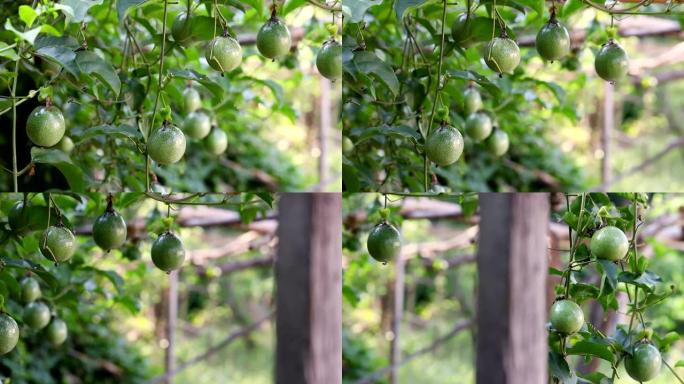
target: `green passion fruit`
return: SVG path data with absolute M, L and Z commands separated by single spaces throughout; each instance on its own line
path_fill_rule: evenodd
M 20 284 L 21 288 L 21 298 L 24 303 L 30 303 L 40 298 L 42 294 L 41 289 L 39 283 L 35 278 L 31 277 L 27 277 L 22 280 Z
M 631 355 L 628 354 L 625 358 L 625 368 L 630 377 L 639 382 L 646 382 L 651 380 L 659 374 L 662 363 L 662 358 L 660 353 L 656 347 L 648 343 L 641 343 L 635 347 Z
M 53 147 L 56 149 L 58 149 L 68 154 L 69 153 L 74 149 L 74 143 L 71 138 L 67 136 L 63 136 L 61 140 Z
M 600 48 L 595 57 L 595 69 L 598 75 L 603 79 L 610 82 L 614 82 L 619 80 L 627 74 L 628 70 L 628 57 L 624 49 L 614 40 L 612 38 Z
M 480 93 L 475 89 L 470 87 L 464 92 L 464 96 L 463 109 L 466 117 L 478 111 L 482 108 L 483 102 L 482 104 L 482 99 Z
M 31 231 L 29 212 L 27 208 L 26 210 L 23 201 L 17 201 L 13 206 L 8 214 L 8 219 L 9 225 L 13 232 L 21 236 L 25 235 Z
M 497 37 L 491 40 L 488 44 L 485 51 L 485 61 L 489 68 L 499 73 L 512 73 L 519 64 L 521 59 L 518 45 L 512 39 L 505 37 Z
M 162 127 L 154 131 L 148 139 L 147 148 L 149 156 L 159 164 L 170 164 L 178 162 L 184 155 L 186 147 L 186 138 L 182 131 L 176 127 L 165 123 Z
M 184 121 L 183 128 L 184 133 L 191 138 L 196 139 L 202 139 L 206 137 L 209 133 L 211 129 L 211 119 L 205 112 L 201 111 L 195 111 L 197 112 L 192 112 L 187 115 Z
M 229 72 L 237 68 L 242 63 L 242 49 L 237 40 L 229 36 L 220 36 L 213 39 L 208 45 L 205 56 L 207 61 L 212 68 L 220 72 Z
M 454 42 L 458 45 L 465 48 L 472 47 L 476 42 L 472 35 L 472 15 L 465 13 L 458 16 L 454 21 L 451 28 L 451 32 Z
M 197 110 L 201 107 L 201 98 L 199 93 L 193 86 L 188 86 L 183 90 L 182 95 L 182 99 L 181 112 L 184 114 L 188 114 Z
M 54 318 L 47 327 L 46 331 L 46 335 L 50 343 L 54 346 L 58 346 L 64 343 L 68 336 L 68 329 L 66 324 L 62 319 Z
M 495 129 L 486 142 L 489 151 L 493 156 L 499 157 L 503 155 L 508 151 L 509 147 L 509 137 L 507 133 L 499 129 Z
M 342 150 L 344 154 L 349 154 L 353 151 L 355 146 L 352 140 L 348 137 L 347 136 L 343 136 L 342 145 Z
M 33 329 L 38 330 L 42 329 L 47 326 L 50 321 L 51 315 L 49 307 L 44 303 L 40 301 L 36 301 L 28 304 L 24 309 L 23 322 L 28 326 Z
M 67 227 L 60 225 L 55 226 L 51 226 L 46 229 L 40 241 L 39 247 L 42 254 L 45 258 L 56 263 L 60 262 L 64 262 L 70 259 L 76 251 L 77 243 L 73 234 Z
M 582 309 L 575 302 L 568 300 L 559 300 L 552 305 L 549 318 L 553 329 L 558 332 L 564 334 L 573 334 L 579 331 L 582 327 L 584 323 L 584 315 Z
M 566 28 L 553 16 L 539 31 L 536 37 L 536 48 L 541 57 L 548 61 L 552 61 L 562 59 L 570 53 L 570 37 Z
M 431 133 L 426 142 L 425 149 L 428 159 L 439 166 L 447 166 L 457 161 L 463 152 L 464 144 L 463 138 L 460 132 L 456 129 L 447 125 L 441 125 L 438 129 Z
M 316 60 L 316 66 L 320 74 L 331 81 L 336 81 L 342 77 L 342 45 L 334 39 L 328 39 L 323 45 L 320 51 L 318 52 Z
M 61 111 L 56 106 L 39 106 L 32 111 L 27 120 L 26 131 L 29 138 L 35 145 L 45 147 L 51 147 L 57 144 L 62 138 L 66 129 L 66 125 L 64 117 Z
M 156 267 L 166 272 L 170 272 L 181 267 L 185 259 L 185 252 L 182 240 L 172 233 L 167 231 L 161 234 L 153 244 L 151 251 L 152 261 Z
M 183 46 L 189 44 L 192 40 L 192 32 L 191 19 L 186 12 L 180 12 L 175 18 L 172 24 L 171 29 L 171 33 L 175 41 L 179 44 Z
M 286 25 L 277 17 L 273 14 L 269 20 L 261 27 L 257 35 L 256 45 L 260 53 L 264 56 L 270 59 L 274 59 L 286 55 L 289 51 L 291 47 L 291 35 Z
M 225 152 L 227 148 L 228 144 L 228 138 L 225 132 L 221 129 L 215 126 L 204 140 L 204 144 L 206 149 L 211 153 L 215 155 L 219 155 Z
M 605 259 L 614 261 L 621 260 L 627 254 L 629 247 L 629 241 L 622 230 L 613 226 L 607 226 L 600 229 L 594 233 L 590 241 L 591 254 L 600 259 Z
M 16 322 L 13 318 L 6 314 L 2 313 L 0 316 L 0 355 L 6 354 L 13 350 L 18 342 L 19 338 L 20 332 L 19 328 Z
M 383 222 L 374 227 L 369 234 L 367 241 L 367 248 L 370 255 L 377 261 L 385 263 L 392 260 L 400 254 L 401 246 L 401 236 L 398 230 L 389 223 Z
M 107 209 L 104 213 L 97 218 L 94 223 L 92 229 L 94 242 L 105 251 L 107 251 L 121 247 L 125 242 L 127 235 L 127 226 L 122 216 L 112 209 Z
M 486 113 L 478 112 L 469 116 L 466 120 L 465 130 L 467 135 L 476 141 L 481 141 L 487 138 L 491 134 L 493 127 L 491 119 Z

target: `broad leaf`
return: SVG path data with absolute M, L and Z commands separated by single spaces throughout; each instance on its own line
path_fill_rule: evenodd
M 105 61 L 92 51 L 81 51 L 77 53 L 75 61 L 79 69 L 84 73 L 94 76 L 106 85 L 118 96 L 121 86 L 121 82 L 112 64 Z
M 46 164 L 54 166 L 64 175 L 72 191 L 77 192 L 85 192 L 85 176 L 83 172 L 80 168 L 73 164 L 69 156 L 62 151 L 57 149 L 50 149 L 35 147 L 31 148 L 31 156 L 34 163 Z

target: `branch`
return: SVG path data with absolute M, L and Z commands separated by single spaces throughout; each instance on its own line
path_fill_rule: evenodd
M 655 163 L 671 151 L 684 145 L 684 136 L 683 136 L 676 139 L 660 151 L 640 164 L 636 165 L 607 182 L 594 187 L 591 189 L 592 191 L 605 190 L 614 184 L 626 178 L 642 171 Z
M 408 244 L 402 247 L 401 254 L 402 259 L 407 260 L 417 254 L 426 259 L 430 259 L 434 258 L 436 254 L 440 254 L 453 249 L 463 248 L 468 246 L 473 245 L 479 231 L 479 226 L 475 225 L 462 232 L 461 232 L 447 240 L 425 243 L 414 243 Z
M 273 312 L 259 320 L 230 334 L 227 338 L 206 350 L 205 352 L 180 364 L 174 369 L 164 374 L 146 382 L 146 384 L 153 384 L 160 383 L 169 379 L 191 366 L 209 358 L 217 353 L 234 341 L 251 333 L 260 327 L 262 323 L 273 318 L 275 312 Z
M 221 272 L 221 275 L 225 275 L 231 273 L 253 268 L 265 268 L 273 266 L 275 259 L 274 255 L 269 255 L 264 257 L 258 258 L 254 258 L 227 263 L 219 266 L 218 267 Z M 202 265 L 198 265 L 196 269 L 200 275 L 205 274 L 208 268 Z
M 371 384 L 392 370 L 396 369 L 396 368 L 409 362 L 422 355 L 433 351 L 466 328 L 471 327 L 473 321 L 469 320 L 460 322 L 448 333 L 434 340 L 432 344 L 408 355 L 406 357 L 395 364 L 384 367 L 356 381 L 354 384 Z

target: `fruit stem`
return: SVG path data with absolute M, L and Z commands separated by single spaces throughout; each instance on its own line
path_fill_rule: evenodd
M 13 82 L 11 91 L 12 109 L 13 114 L 12 125 L 12 159 L 13 173 L 12 171 L 13 179 L 13 189 L 16 194 L 18 191 L 18 176 L 17 153 L 17 144 L 16 133 L 17 113 L 16 108 L 17 104 L 15 99 L 17 86 L 19 63 L 19 58 L 15 63 Z
M 162 34 L 159 71 L 158 82 L 158 87 L 155 99 L 154 108 L 153 106 L 152 122 L 150 126 L 147 138 L 148 138 L 154 130 L 154 126 L 157 110 L 158 112 L 159 101 L 162 88 L 163 76 L 163 67 L 165 54 L 166 32 L 168 9 L 168 0 L 164 0 L 163 22 L 162 27 Z M 150 163 L 149 151 L 146 151 L 146 192 L 150 191 L 149 169 Z
M 107 206 L 105 211 L 109 213 L 114 213 L 113 202 L 113 196 L 110 192 L 107 197 Z

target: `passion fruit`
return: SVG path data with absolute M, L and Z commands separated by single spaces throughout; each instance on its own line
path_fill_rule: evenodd
M 497 128 L 490 136 L 487 140 L 487 147 L 490 152 L 493 156 L 499 157 L 503 155 L 508 151 L 509 147 L 509 138 L 507 133 Z
M 465 13 L 458 16 L 454 21 L 451 28 L 451 32 L 454 42 L 461 47 L 468 48 L 474 45 L 476 42 L 472 35 L 472 15 Z
M 549 318 L 553 329 L 558 332 L 567 335 L 576 333 L 581 329 L 584 323 L 584 315 L 582 309 L 575 302 L 568 300 L 559 300 L 552 305 Z
M 320 74 L 331 81 L 336 81 L 342 77 L 342 45 L 334 39 L 328 39 L 323 45 L 321 49 L 317 54 L 316 63 L 317 68 Z
M 605 259 L 615 261 L 621 260 L 627 254 L 629 247 L 629 241 L 622 230 L 614 226 L 607 226 L 600 229 L 593 234 L 590 243 L 591 254 L 600 259 Z
M 349 137 L 345 136 L 343 136 L 342 143 L 342 150 L 344 154 L 349 154 L 353 151 L 355 146 L 353 142 Z
M 183 90 L 182 94 L 182 98 L 181 113 L 186 115 L 197 110 L 201 107 L 201 98 L 199 93 L 193 86 L 188 86 Z
M 392 260 L 400 254 L 401 246 L 401 236 L 398 230 L 393 226 L 387 222 L 383 222 L 374 227 L 369 234 L 367 241 L 367 248 L 370 255 L 377 261 L 385 263 Z
M 39 246 L 42 255 L 49 260 L 57 263 L 68 261 L 73 255 L 77 247 L 77 243 L 73 234 L 69 229 L 62 225 L 57 225 L 48 227 L 43 234 Z
M 270 59 L 274 59 L 286 55 L 289 51 L 291 47 L 291 36 L 287 27 L 274 13 L 269 20 L 262 26 L 257 35 L 256 45 L 260 53 L 264 56 Z
M 553 16 L 539 31 L 536 37 L 536 48 L 541 57 L 549 61 L 559 60 L 570 54 L 570 37 L 566 28 Z
M 607 43 L 602 46 L 597 53 L 595 59 L 595 69 L 598 75 L 603 79 L 610 82 L 618 81 L 626 75 L 628 71 L 628 56 L 624 49 L 614 40 L 610 39 Z
M 29 210 L 24 208 L 24 201 L 17 201 L 13 206 L 8 214 L 8 219 L 9 225 L 13 232 L 21 236 L 25 235 L 31 231 L 30 219 L 29 214 Z
M 112 208 L 108 207 L 106 211 L 95 220 L 92 229 L 94 241 L 99 247 L 106 251 L 119 248 L 125 243 L 127 235 L 127 227 L 123 217 Z
M 13 350 L 18 342 L 20 334 L 19 328 L 16 322 L 13 318 L 6 314 L 2 313 L 0 316 L 0 355 L 6 354 Z
M 58 346 L 64 343 L 68 336 L 68 329 L 66 324 L 62 319 L 54 318 L 47 327 L 46 332 L 47 338 L 50 343 L 54 346 Z
M 471 115 L 466 119 L 466 123 L 465 128 L 467 135 L 476 141 L 481 141 L 487 138 L 491 134 L 492 130 L 492 122 L 490 117 L 486 113 L 478 112 Z
M 641 343 L 634 348 L 631 355 L 629 353 L 625 358 L 625 368 L 630 377 L 639 382 L 647 382 L 659 375 L 662 363 L 662 358 L 658 349 L 650 343 Z
M 40 301 L 36 301 L 28 304 L 24 310 L 23 320 L 26 325 L 33 329 L 38 330 L 42 329 L 47 326 L 50 321 L 51 316 L 49 307 L 44 303 Z
M 172 24 L 171 29 L 171 33 L 175 41 L 179 44 L 183 46 L 188 45 L 192 40 L 192 36 L 191 19 L 186 12 L 180 12 L 175 18 Z
M 22 280 L 20 284 L 21 288 L 21 298 L 24 303 L 30 303 L 40 298 L 42 294 L 41 289 L 39 283 L 35 278 L 31 277 L 27 277 Z
M 220 72 L 229 72 L 237 68 L 242 63 L 242 49 L 237 40 L 229 36 L 219 36 L 212 40 L 207 47 L 205 56 L 207 61 L 212 68 Z
M 147 145 L 149 156 L 159 164 L 170 164 L 175 163 L 183 157 L 186 147 L 186 140 L 185 136 L 181 130 L 174 126 L 169 124 L 164 124 L 162 127 L 156 130 L 150 135 Z
M 519 64 L 521 59 L 518 45 L 512 39 L 505 37 L 497 37 L 491 40 L 488 44 L 485 51 L 485 61 L 489 68 L 499 73 L 512 73 Z
M 426 142 L 425 149 L 428 159 L 439 166 L 443 167 L 452 164 L 458 160 L 463 152 L 464 144 L 463 138 L 460 132 L 456 129 L 447 125 L 442 125 L 429 136 Z
M 184 133 L 191 138 L 196 139 L 204 139 L 209 133 L 211 129 L 211 120 L 209 116 L 205 113 L 201 111 L 196 111 L 188 114 L 184 121 L 183 128 Z
M 35 145 L 45 147 L 51 147 L 57 144 L 62 138 L 66 129 L 66 125 L 64 117 L 61 111 L 56 106 L 39 106 L 32 111 L 27 120 L 26 130 L 29 138 Z
M 463 109 L 466 117 L 478 111 L 482 108 L 483 102 L 482 104 L 482 99 L 480 93 L 475 89 L 470 87 L 464 92 L 464 96 Z
M 227 148 L 228 144 L 228 138 L 225 132 L 221 129 L 215 126 L 204 140 L 204 144 L 206 149 L 211 153 L 215 155 L 219 155 L 225 152 Z
M 185 251 L 182 241 L 177 236 L 168 231 L 161 234 L 153 244 L 151 251 L 152 260 L 156 267 L 166 272 L 170 272 L 181 267 L 185 259 Z
M 58 149 L 68 154 L 69 153 L 74 149 L 74 143 L 71 138 L 65 135 L 62 138 L 53 148 Z

